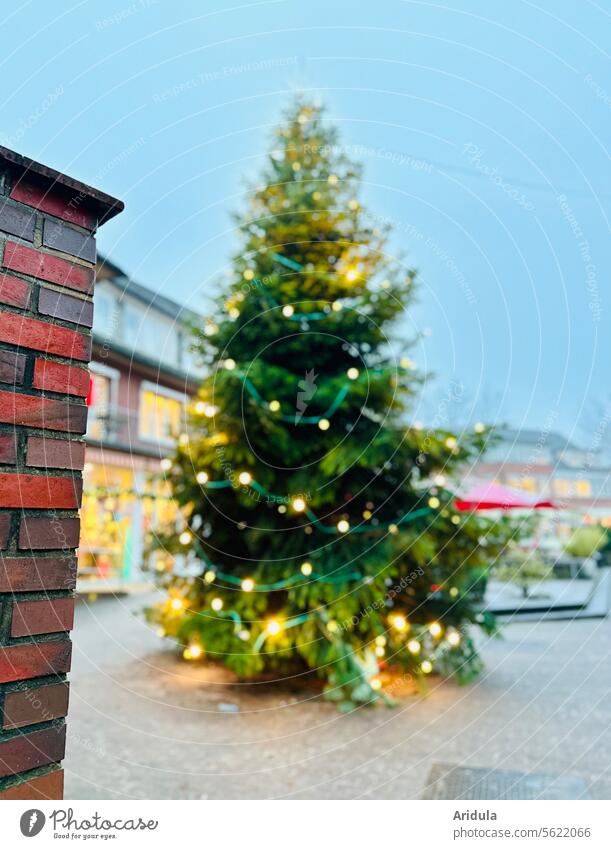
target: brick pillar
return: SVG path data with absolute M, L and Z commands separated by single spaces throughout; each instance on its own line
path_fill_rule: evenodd
M 89 384 L 88 365 L 91 349 L 96 227 L 123 209 L 122 202 L 0 146 L 0 799 L 61 799 L 69 687 L 66 677 L 71 663 L 70 631 L 73 621 L 80 504 L 87 410 L 85 402 Z

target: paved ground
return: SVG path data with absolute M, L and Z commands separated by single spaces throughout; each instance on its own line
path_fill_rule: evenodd
M 136 613 L 144 599 L 101 599 L 91 605 L 78 605 L 66 768 L 66 798 L 416 798 L 422 795 L 432 763 L 441 762 L 467 766 L 553 774 L 584 779 L 592 797 L 611 799 L 611 619 L 507 624 L 504 640 L 491 640 L 482 645 L 488 671 L 478 683 L 462 688 L 450 682 L 432 681 L 428 697 L 405 697 L 398 709 L 368 709 L 340 716 L 331 705 L 310 698 L 297 700 L 294 694 L 232 684 L 222 672 L 180 661 Z M 239 713 L 221 713 L 219 703 L 238 704 Z

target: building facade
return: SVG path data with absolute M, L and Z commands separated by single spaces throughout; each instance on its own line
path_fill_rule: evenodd
M 132 590 L 142 585 L 146 543 L 151 531 L 174 518 L 175 509 L 161 471 L 161 460 L 171 454 L 175 438 L 184 427 L 184 415 L 188 399 L 195 394 L 199 382 L 194 359 L 190 351 L 190 329 L 197 317 L 182 306 L 134 282 L 108 260 L 100 259 L 98 263 L 93 338 L 82 514 L 81 544 L 79 552 L 79 590 L 87 592 L 111 592 Z

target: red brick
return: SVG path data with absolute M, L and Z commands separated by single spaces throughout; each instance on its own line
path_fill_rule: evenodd
M 26 734 L 20 733 L 13 737 L 0 743 L 0 776 L 4 777 L 63 760 L 65 752 L 66 725 L 48 728 L 44 730 L 31 732 Z
M 40 289 L 38 309 L 39 313 L 61 319 L 88 327 L 92 327 L 93 321 L 93 301 L 76 297 L 44 287 Z
M 61 800 L 63 799 L 64 773 L 60 768 L 44 774 L 28 777 L 27 773 L 22 775 L 18 781 L 3 788 L 0 792 L 0 801 Z
M 3 266 L 11 270 L 31 276 L 72 289 L 89 294 L 92 292 L 94 281 L 94 270 L 50 254 L 43 253 L 35 249 L 9 241 L 5 246 L 3 261 Z
M 67 673 L 70 668 L 72 644 L 69 640 L 58 640 L 50 642 L 27 643 L 18 645 L 0 647 L 0 683 L 6 683 L 59 673 Z
M 83 442 L 62 440 L 40 437 L 30 437 L 27 443 L 26 466 L 82 470 L 84 464 L 85 446 Z
M 82 490 L 82 480 L 71 477 L 62 477 L 1 472 L 0 477 L 0 507 L 38 508 L 45 509 L 77 509 L 80 505 Z
M 90 375 L 87 369 L 43 359 L 36 359 L 34 368 L 33 387 L 44 391 L 49 391 L 86 397 L 89 390 Z
M 0 382 L 9 383 L 14 385 L 23 384 L 26 361 L 26 355 L 12 351 L 0 350 Z
M 2 724 L 2 729 L 12 729 L 60 718 L 67 714 L 69 697 L 69 686 L 67 682 L 53 684 L 8 692 L 5 697 Z
M 30 284 L 20 278 L 11 276 L 0 272 L 0 303 L 22 308 L 27 309 L 30 300 L 31 290 Z
M 79 540 L 80 520 L 76 518 L 58 518 L 53 516 L 45 517 L 24 516 L 21 520 L 18 545 L 20 549 L 42 550 L 47 549 L 67 549 L 79 547 Z
M 76 582 L 76 558 L 72 555 L 61 557 L 0 557 L 0 592 L 25 592 L 45 590 L 72 590 Z
M 7 464 L 15 464 L 17 456 L 17 433 L 0 433 L 0 463 Z
M 0 341 L 43 352 L 83 361 L 89 361 L 91 352 L 91 338 L 71 329 L 54 324 L 23 316 L 5 312 L 0 314 Z
M 11 631 L 11 637 L 20 637 L 67 631 L 72 630 L 74 618 L 74 597 L 60 598 L 14 602 L 13 607 Z
M 86 431 L 87 409 L 84 404 L 72 404 L 63 400 L 58 400 L 35 396 L 25 395 L 5 390 L 0 390 L 0 422 L 72 433 L 82 434 Z
M 10 533 L 11 523 L 11 514 L 5 512 L 0 514 L 0 549 L 5 550 L 7 546 Z
M 96 218 L 86 207 L 79 195 L 71 195 L 67 193 L 59 192 L 55 187 L 52 191 L 46 190 L 20 179 L 11 190 L 10 197 L 15 200 L 93 231 L 96 224 Z

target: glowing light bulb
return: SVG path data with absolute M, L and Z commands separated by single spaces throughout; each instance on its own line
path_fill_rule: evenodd
M 211 322 L 205 324 L 204 331 L 205 335 L 209 337 L 214 335 L 217 331 L 217 328 L 215 324 Z
M 255 581 L 250 578 L 245 578 L 241 583 L 241 587 L 244 592 L 252 592 L 255 587 Z
M 336 633 L 339 629 L 339 627 L 338 623 L 334 620 L 329 620 L 328 624 L 327 622 L 327 627 L 328 631 L 332 633 Z
M 246 486 L 250 484 L 252 480 L 252 477 L 250 473 L 246 471 L 244 471 L 239 474 L 238 479 L 240 484 Z
M 475 424 L 474 429 L 476 433 L 483 433 L 486 429 L 484 424 L 480 422 L 479 422 Z
M 348 206 L 351 210 L 356 211 L 359 207 L 359 202 L 355 199 L 353 199 L 349 201 Z
M 211 604 L 211 608 L 216 612 L 217 612 L 221 611 L 224 605 L 223 601 L 220 597 L 216 597 L 212 599 Z
M 192 644 L 184 651 L 183 656 L 187 659 L 195 660 L 201 657 L 203 653 L 202 647 L 197 643 Z
M 405 369 L 413 369 L 414 365 L 414 361 L 407 357 L 403 357 L 402 359 L 401 357 L 400 363 L 401 367 Z
M 269 409 L 273 412 L 277 412 L 280 410 L 281 406 L 280 402 L 277 400 L 273 400 L 269 402 Z
M 438 638 L 441 636 L 443 629 L 439 622 L 431 622 L 428 627 L 429 632 L 434 638 Z
M 384 635 L 380 635 L 375 638 L 375 644 L 379 646 L 385 646 L 387 641 L 385 636 Z
M 184 446 L 188 445 L 189 441 L 189 435 L 184 433 L 179 435 L 178 441 L 180 445 Z
M 338 176 L 334 174 L 330 174 L 328 178 L 328 183 L 331 185 L 337 185 L 337 184 L 339 180 Z
M 447 447 L 451 449 L 452 449 L 456 447 L 457 443 L 456 439 L 453 437 L 448 437 L 445 441 L 446 448 Z
M 253 279 L 254 279 L 255 274 L 254 270 L 250 269 L 246 269 L 243 273 L 243 276 L 245 280 L 249 281 Z
M 183 545 L 187 545 L 191 542 L 192 538 L 192 536 L 190 532 L 189 531 L 185 531 L 180 534 L 179 538 L 179 542 Z
M 165 458 L 161 460 L 160 465 L 162 470 L 166 471 L 170 470 L 172 466 L 172 461 L 169 459 Z
M 408 623 L 406 618 L 402 614 L 398 614 L 393 616 L 391 620 L 391 624 L 394 629 L 401 633 L 403 633 L 408 630 Z
M 239 640 L 246 641 L 250 638 L 250 632 L 246 629 L 241 629 L 238 633 Z
M 230 371 L 235 369 L 236 365 L 236 364 L 235 360 L 231 358 L 227 358 L 226 360 L 225 358 L 224 365 L 225 369 L 230 370 Z
M 204 471 L 199 471 L 196 476 L 196 480 L 199 484 L 203 485 L 207 483 L 209 479 L 208 473 Z
M 303 512 L 306 508 L 306 503 L 304 499 L 300 497 L 298 497 L 293 500 L 292 504 L 293 508 L 297 512 Z
M 371 678 L 369 684 L 370 682 L 370 687 L 375 691 L 379 691 L 382 687 L 382 683 L 380 679 L 378 678 Z
M 347 533 L 350 529 L 350 525 L 348 521 L 344 519 L 341 519 L 337 524 L 337 530 L 341 533 Z
M 380 658 L 385 656 L 385 648 L 382 646 L 376 646 L 375 651 L 375 655 Z
M 285 305 L 282 309 L 282 313 L 285 317 L 290 318 L 294 313 L 294 307 L 291 305 Z
M 206 583 L 212 583 L 215 581 L 216 577 L 216 573 L 212 570 L 207 570 L 204 575 L 204 579 Z
M 459 592 L 458 588 L 456 587 L 452 587 L 449 592 L 451 597 L 455 597 L 458 596 Z
M 328 419 L 323 418 L 319 420 L 318 425 L 319 429 L 323 431 L 327 431 L 330 427 L 330 423 Z
M 428 503 L 429 507 L 433 508 L 434 509 L 438 508 L 440 505 L 440 500 L 435 496 L 431 496 L 433 497 L 429 498 Z
M 272 619 L 267 622 L 266 627 L 266 631 L 269 636 L 274 636 L 280 633 L 282 627 L 279 621 Z
M 390 534 L 397 534 L 399 529 L 397 525 L 395 524 L 390 524 L 388 528 Z
M 370 510 L 364 510 L 362 514 L 362 515 L 365 520 L 367 520 L 371 519 L 372 515 L 372 514 Z
M 419 654 L 421 647 L 419 640 L 410 640 L 407 644 L 408 651 L 413 654 Z
M 430 674 L 432 672 L 433 668 L 433 667 L 430 661 L 426 660 L 422 662 L 421 667 L 422 672 L 426 674 Z
M 459 632 L 455 630 L 451 630 L 447 632 L 446 638 L 448 642 L 452 647 L 456 647 L 460 644 L 461 640 L 461 636 Z
M 434 483 L 438 486 L 444 486 L 446 482 L 446 479 L 444 475 L 439 474 L 434 477 Z
M 313 200 L 317 201 L 321 199 L 322 196 L 320 192 L 318 191 L 314 191 L 312 195 Z
M 346 275 L 346 279 L 350 282 L 354 282 L 358 277 L 358 272 L 355 268 L 351 268 L 347 271 Z
M 195 405 L 195 412 L 201 414 L 203 414 L 207 406 L 207 404 L 206 403 L 202 401 L 198 401 Z
M 351 380 L 356 380 L 359 376 L 359 371 L 356 367 L 352 367 L 347 370 L 347 377 Z
M 305 562 L 301 565 L 300 569 L 302 573 L 304 576 L 308 576 L 312 574 L 313 568 L 311 563 L 309 562 Z
M 240 315 L 240 310 L 236 307 L 232 307 L 229 311 L 229 317 L 233 319 L 237 319 Z
M 453 517 L 452 515 L 451 521 L 453 524 L 458 525 L 460 522 L 460 518 L 458 515 L 454 515 Z
M 183 605 L 184 604 L 183 599 L 175 597 L 171 601 L 170 605 L 173 610 L 178 610 L 182 609 Z
M 382 289 L 386 290 L 390 289 L 391 285 L 390 281 L 387 278 L 380 283 Z
M 342 310 L 343 306 L 342 302 L 339 300 L 337 300 L 332 303 L 332 310 L 338 312 Z

